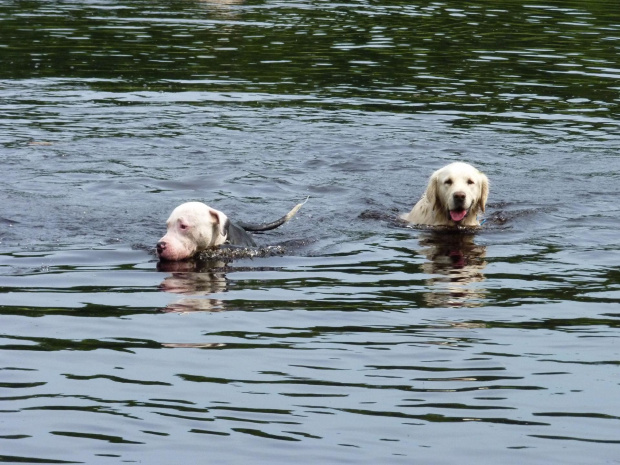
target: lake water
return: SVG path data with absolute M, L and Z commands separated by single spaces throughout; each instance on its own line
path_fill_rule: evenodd
M 451 464 L 459 462 L 569 464 L 620 462 L 620 252 L 618 185 L 620 178 L 620 12 L 615 1 L 333 2 L 325 1 L 74 0 L 8 1 L 0 3 L 0 154 L 5 172 L 0 188 L 0 462 L 41 463 L 364 463 Z M 308 196 L 309 200 L 291 223 L 255 238 L 261 247 L 254 256 L 208 259 L 187 266 L 159 267 L 153 250 L 172 208 L 185 201 L 201 200 L 244 222 L 274 220 Z M 403 226 L 393 220 L 418 200 L 432 171 L 454 160 L 468 161 L 489 175 L 492 188 L 483 229 L 475 234 L 442 234 Z

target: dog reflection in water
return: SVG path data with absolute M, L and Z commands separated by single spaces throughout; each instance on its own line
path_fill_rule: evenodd
M 486 247 L 474 243 L 474 234 L 453 234 L 434 232 L 420 239 L 421 253 L 426 256 L 427 260 L 422 266 L 423 273 L 434 276 L 425 280 L 430 291 L 425 294 L 425 302 L 432 307 L 446 306 L 453 307 L 470 307 L 481 306 L 486 295 L 486 290 L 479 284 L 486 280 L 483 271 L 486 265 Z
M 228 283 L 224 270 L 227 263 L 217 260 L 203 261 L 158 262 L 157 270 L 171 272 L 171 275 L 165 278 L 159 287 L 164 291 L 191 297 L 185 297 L 169 305 L 161 311 L 182 313 L 191 312 L 215 312 L 225 310 L 225 302 L 219 299 L 206 298 L 210 295 L 226 291 L 228 287 Z

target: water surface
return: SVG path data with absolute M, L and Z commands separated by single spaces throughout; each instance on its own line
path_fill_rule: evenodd
M 195 461 L 289 463 L 454 463 L 461 460 L 509 463 L 612 463 L 620 458 L 619 333 L 618 200 L 620 13 L 613 2 L 390 2 L 166 1 L 53 1 L 41 2 L 6 1 L 0 7 L 0 150 L 4 167 L 0 223 L 0 462 L 94 463 Z M 199 199 L 247 223 L 276 219 L 309 195 L 310 199 L 290 224 L 255 238 L 262 248 L 255 256 L 207 259 L 191 266 L 161 267 L 152 251 L 170 211 L 181 202 Z M 484 228 L 477 234 L 438 234 L 401 225 L 394 218 L 414 205 L 434 169 L 455 160 L 466 160 L 486 172 L 492 183 Z

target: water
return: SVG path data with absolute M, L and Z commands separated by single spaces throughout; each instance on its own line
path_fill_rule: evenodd
M 494 463 L 614 463 L 620 460 L 619 332 L 618 201 L 620 13 L 613 2 L 386 2 L 94 1 L 45 1 L 0 4 L 0 143 L 5 175 L 0 187 L 0 461 L 35 463 L 170 463 L 184 460 L 226 463 L 453 463 L 464 460 Z M 276 219 L 309 195 L 310 199 L 290 224 L 257 237 L 259 256 L 208 259 L 190 266 L 160 267 L 152 250 L 172 209 L 184 201 L 200 199 L 247 223 Z M 448 235 L 404 227 L 393 220 L 417 201 L 431 172 L 454 159 L 469 161 L 490 176 L 491 192 L 484 229 L 476 234 Z

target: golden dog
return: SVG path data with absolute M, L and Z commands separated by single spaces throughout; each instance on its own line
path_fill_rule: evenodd
M 487 177 L 471 165 L 461 162 L 456 162 L 442 168 L 433 173 L 430 179 L 425 193 L 409 213 L 401 215 L 401 218 L 411 223 L 419 225 L 444 226 L 454 227 L 463 226 L 475 227 L 480 225 L 477 215 L 480 212 L 484 212 L 489 192 L 489 182 Z

